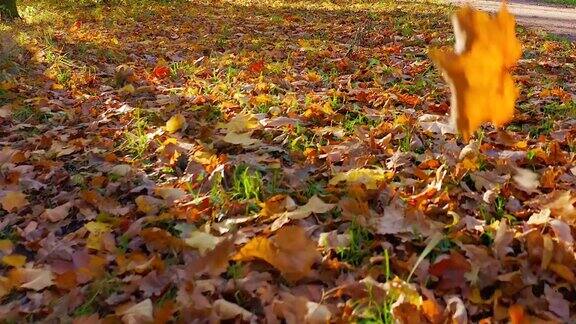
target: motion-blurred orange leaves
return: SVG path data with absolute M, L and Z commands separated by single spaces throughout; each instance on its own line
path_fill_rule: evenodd
M 308 275 L 311 271 L 311 267 L 320 256 L 316 249 L 316 243 L 309 239 L 303 228 L 296 226 L 287 226 L 278 230 L 277 234 L 269 238 L 262 236 L 255 237 L 250 241 L 235 255 L 234 260 L 239 261 L 248 261 L 256 258 L 261 259 L 269 263 L 279 270 L 285 278 L 292 281 L 296 281 Z
M 429 54 L 442 71 L 453 92 L 451 106 L 451 118 L 467 141 L 472 132 L 485 122 L 491 122 L 498 126 L 502 125 L 512 119 L 514 110 L 514 104 L 519 92 L 515 85 L 509 70 L 513 67 L 521 55 L 521 46 L 515 34 L 515 21 L 504 4 L 497 15 L 493 17 L 484 12 L 479 11 L 467 6 L 462 8 L 456 13 L 454 27 L 456 42 L 454 49 L 432 49 Z

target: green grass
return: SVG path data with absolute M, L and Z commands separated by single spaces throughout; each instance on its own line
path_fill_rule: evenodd
M 91 315 L 97 312 L 100 302 L 119 290 L 120 286 L 119 283 L 119 279 L 109 274 L 101 279 L 97 281 L 93 282 L 86 287 L 86 297 L 83 303 L 75 309 L 72 313 L 73 317 L 78 317 L 87 315 Z
M 395 301 L 395 299 L 388 295 L 383 301 L 377 302 L 373 293 L 373 287 L 368 287 L 368 304 L 362 313 L 363 315 L 358 319 L 358 323 L 369 324 L 390 324 L 395 323 L 392 311 L 392 305 Z M 390 260 L 388 250 L 384 250 L 384 255 L 385 259 L 384 264 L 384 270 L 385 280 L 389 281 L 392 277 L 390 266 Z
M 232 187 L 231 189 L 232 197 L 236 199 L 247 200 L 253 199 L 260 200 L 263 183 L 262 177 L 259 171 L 252 171 L 245 165 L 240 165 L 235 168 L 232 179 Z
M 132 129 L 125 133 L 124 141 L 120 144 L 120 149 L 126 151 L 135 158 L 139 158 L 143 156 L 147 149 L 149 144 L 149 139 L 147 135 L 147 130 L 149 126 L 148 121 L 145 117 L 141 116 L 141 113 L 139 109 L 135 109 L 134 116 L 132 122 Z
M 356 222 L 352 222 L 348 232 L 350 238 L 349 245 L 346 247 L 340 248 L 337 252 L 341 260 L 350 264 L 354 266 L 358 266 L 362 264 L 363 260 L 370 254 L 369 246 L 373 239 L 371 233 Z
M 576 6 L 576 0 L 546 0 L 544 1 L 553 4 L 560 4 L 565 5 Z

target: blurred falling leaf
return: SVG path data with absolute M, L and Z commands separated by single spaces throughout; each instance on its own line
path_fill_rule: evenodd
M 266 261 L 280 271 L 285 278 L 292 281 L 296 281 L 308 275 L 314 262 L 319 259 L 319 254 L 316 250 L 316 243 L 308 238 L 303 228 L 296 226 L 289 226 L 281 228 L 274 236 L 269 238 L 264 236 L 255 237 L 242 247 L 240 251 L 234 256 L 234 260 L 241 261 L 249 261 L 256 258 Z
M 29 204 L 26 198 L 26 195 L 19 191 L 9 191 L 4 194 L 0 199 L 0 204 L 4 210 L 10 212 L 19 210 L 23 208 Z
M 185 128 L 186 122 L 185 117 L 181 114 L 177 114 L 173 116 L 166 122 L 165 128 L 168 133 L 174 133 L 181 129 Z
M 509 70 L 515 65 L 521 54 L 521 46 L 515 35 L 515 19 L 507 10 L 504 2 L 499 12 L 495 17 L 467 6 L 458 10 L 454 17 L 454 29 L 456 40 L 454 49 L 434 49 L 430 50 L 430 56 L 442 71 L 453 92 L 451 106 L 451 117 L 466 141 L 474 131 L 483 123 L 489 121 L 499 127 L 513 118 L 514 104 L 519 92 L 515 85 Z

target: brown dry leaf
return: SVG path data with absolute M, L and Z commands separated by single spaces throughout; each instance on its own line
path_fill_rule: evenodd
M 124 305 L 120 307 L 116 310 L 116 314 L 122 317 L 123 322 L 129 324 L 133 324 L 148 323 L 153 321 L 153 305 L 151 299 L 148 298 L 137 304 Z
M 54 284 L 53 280 L 54 278 L 52 272 L 48 269 L 19 268 L 15 268 L 9 272 L 9 278 L 15 282 L 17 282 L 21 288 L 25 288 L 34 290 L 39 291 L 44 289 Z
M 51 209 L 46 209 L 40 216 L 46 219 L 47 219 L 52 222 L 57 222 L 66 218 L 68 215 L 73 205 L 73 203 L 72 202 L 68 202 L 64 204 Z
M 454 49 L 434 49 L 430 50 L 430 56 L 443 72 L 446 80 L 452 89 L 451 116 L 465 140 L 469 139 L 471 134 L 484 122 L 491 122 L 498 126 L 502 125 L 512 119 L 514 111 L 514 105 L 519 92 L 515 85 L 509 70 L 514 66 L 521 55 L 521 46 L 515 35 L 515 19 L 507 10 L 504 3 L 497 15 L 493 17 L 486 13 L 466 6 L 460 9 L 454 16 L 454 29 L 456 40 Z
M 163 204 L 163 201 L 154 197 L 145 195 L 141 195 L 141 196 L 136 197 L 135 202 L 139 211 L 144 213 L 148 215 L 153 215 L 158 213 Z
M 16 211 L 23 208 L 29 204 L 26 198 L 26 195 L 19 191 L 9 191 L 4 194 L 0 199 L 0 204 L 4 210 L 9 212 Z
M 241 261 L 248 261 L 257 258 L 265 261 L 272 265 L 277 269 L 289 280 L 296 281 L 308 275 L 314 262 L 319 259 L 319 254 L 316 250 L 317 244 L 308 238 L 303 228 L 296 226 L 288 226 L 282 228 L 272 237 L 259 236 L 254 238 L 241 248 L 241 250 L 234 256 L 234 260 Z
M 229 320 L 233 319 L 237 317 L 241 317 L 245 321 L 249 321 L 255 316 L 251 312 L 236 304 L 230 302 L 223 299 L 217 299 L 212 305 L 212 310 L 215 314 L 221 320 Z

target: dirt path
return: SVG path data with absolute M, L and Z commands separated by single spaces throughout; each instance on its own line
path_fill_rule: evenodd
M 543 4 L 539 1 L 527 0 L 512 0 L 508 5 L 510 10 L 517 18 L 519 25 L 538 27 L 554 33 L 569 36 L 572 40 L 576 40 L 576 8 L 572 8 L 559 6 L 552 6 Z M 500 1 L 480 0 L 472 0 L 468 1 L 458 0 L 449 0 L 447 1 L 456 4 L 470 3 L 477 8 L 488 11 L 497 11 L 500 6 Z

